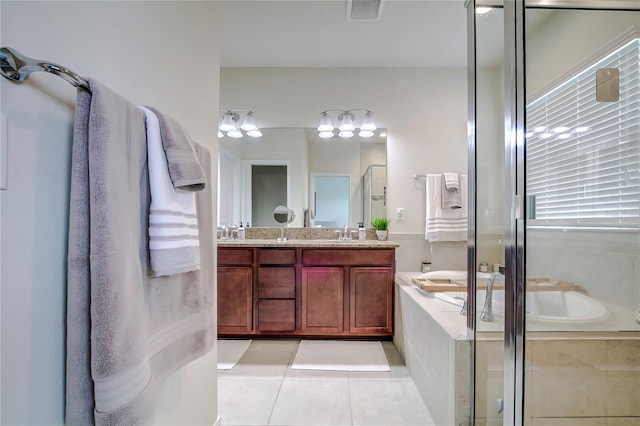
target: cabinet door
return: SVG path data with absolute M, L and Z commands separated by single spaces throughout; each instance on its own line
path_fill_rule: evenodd
M 218 267 L 217 275 L 218 313 L 218 334 L 241 334 L 251 332 L 253 328 L 252 319 L 253 292 L 252 267 Z
M 301 292 L 301 334 L 335 334 L 344 332 L 344 267 L 303 267 L 302 271 Z
M 350 325 L 349 329 L 350 333 L 383 334 L 392 334 L 393 304 L 393 273 L 391 268 L 377 267 L 353 267 L 350 271 Z

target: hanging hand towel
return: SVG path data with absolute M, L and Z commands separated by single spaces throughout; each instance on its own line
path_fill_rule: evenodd
M 168 164 L 169 176 L 175 188 L 187 191 L 199 191 L 205 188 L 206 182 L 205 174 L 194 153 L 193 148 L 193 143 L 183 128 L 174 119 L 152 107 L 145 107 L 154 113 L 158 118 L 160 129 L 160 135 L 166 158 Z
M 459 185 L 458 183 L 459 179 L 457 174 L 453 173 L 446 173 L 442 175 L 441 201 L 443 209 L 458 209 L 462 208 L 462 191 L 458 190 Z M 453 188 L 455 186 L 456 189 L 449 189 L 448 188 L 446 175 L 455 175 L 455 185 L 453 184 L 449 185 Z M 453 183 L 453 180 L 449 181 Z
M 445 184 L 446 190 L 450 191 L 454 191 L 459 189 L 459 175 L 456 173 L 443 173 L 444 182 Z
M 65 425 L 149 425 L 154 423 L 155 390 L 164 378 L 209 351 L 215 342 L 215 301 L 212 209 L 213 203 L 211 190 L 195 193 L 202 263 L 200 270 L 168 277 L 151 278 L 148 274 L 148 240 L 146 234 L 150 202 L 145 117 L 141 109 L 99 83 L 89 80 L 91 91 L 78 90 L 73 139 L 67 268 L 66 351 L 66 402 Z M 210 171 L 210 156 L 204 148 L 194 145 L 195 153 L 204 170 Z
M 467 175 L 460 175 L 460 186 L 459 190 L 461 199 L 461 209 L 442 208 L 442 191 L 444 190 L 443 175 L 430 174 L 426 176 L 425 190 L 426 204 L 425 239 L 430 242 L 453 241 L 467 241 L 468 216 L 467 207 Z
M 167 159 L 162 145 L 159 118 L 154 112 L 145 107 L 141 107 L 145 115 L 148 153 L 149 180 L 151 196 L 151 203 L 149 211 L 149 247 L 152 276 L 167 276 L 197 270 L 200 266 L 200 253 L 195 194 L 191 192 L 175 189 L 170 179 Z

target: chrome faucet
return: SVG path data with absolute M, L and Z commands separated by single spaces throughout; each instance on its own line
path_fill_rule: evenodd
M 461 300 L 462 302 L 462 307 L 460 313 L 460 315 L 467 316 L 467 302 L 466 298 L 458 296 L 454 296 L 454 299 Z
M 351 240 L 351 233 L 350 233 L 347 225 L 344 225 L 343 229 L 341 230 L 335 231 L 338 235 L 338 239 L 341 240 Z
M 228 228 L 226 224 L 224 225 L 222 225 L 220 230 L 221 232 L 220 240 L 224 240 L 228 239 Z
M 483 309 L 480 318 L 483 321 L 488 322 L 492 322 L 494 319 L 492 308 L 492 297 L 495 279 L 502 275 L 498 272 L 494 272 L 490 274 L 487 284 L 487 288 L 485 294 L 485 300 Z

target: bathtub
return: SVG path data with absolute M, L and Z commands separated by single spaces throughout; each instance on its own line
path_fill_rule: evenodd
M 548 291 L 544 292 L 528 291 L 527 295 L 526 362 L 532 366 L 525 372 L 533 377 L 527 391 L 544 403 L 532 404 L 527 422 L 533 424 L 535 418 L 567 417 L 589 422 L 587 410 L 596 409 L 610 417 L 640 416 L 636 394 L 632 392 L 602 392 L 602 386 L 615 386 L 619 389 L 633 389 L 637 384 L 637 372 L 640 368 L 636 355 L 640 349 L 640 325 L 635 319 L 633 310 L 589 297 L 579 292 Z M 459 292 L 424 292 L 411 281 L 421 276 L 420 272 L 397 272 L 395 279 L 396 300 L 394 340 L 424 401 L 437 425 L 467 424 L 471 410 L 469 402 L 470 376 L 469 361 L 475 349 L 476 389 L 485 389 L 484 401 L 475 406 L 477 418 L 497 416 L 493 402 L 503 397 L 502 354 L 504 350 L 504 291 L 495 289 L 493 296 L 494 322 L 483 322 L 479 318 L 485 292 L 478 293 L 476 331 L 467 329 L 467 317 L 460 314 L 462 298 L 466 299 L 466 288 L 461 284 Z M 570 371 L 580 374 L 580 380 L 558 380 L 558 371 Z M 559 407 L 553 403 L 560 394 L 564 405 Z M 502 417 L 491 417 L 498 424 L 502 424 Z M 589 405 L 585 404 L 585 393 L 589 393 Z
M 609 316 L 609 312 L 606 306 L 599 301 L 577 291 L 528 291 L 526 297 L 526 320 L 544 323 L 588 323 L 606 320 Z M 466 293 L 456 293 L 440 292 L 433 297 L 462 308 L 463 302 L 462 298 L 466 298 Z M 504 316 L 504 290 L 494 290 L 492 300 L 493 315 Z M 483 309 L 487 291 L 481 290 L 477 294 L 476 304 L 478 311 Z
M 527 291 L 526 296 L 526 318 L 529 331 L 640 331 L 640 326 L 632 310 L 593 298 L 588 295 L 578 291 L 565 291 L 536 289 Z M 415 286 L 415 290 L 428 299 L 434 299 L 445 303 L 449 306 L 461 309 L 467 296 L 465 286 L 461 284 L 459 292 L 432 292 L 421 290 Z M 482 331 L 502 330 L 504 315 L 504 289 L 494 290 L 492 300 L 494 319 L 493 323 L 481 322 L 478 317 L 478 324 L 483 324 Z M 453 281 L 460 279 L 467 272 L 461 271 L 435 271 L 427 274 L 411 273 L 400 273 L 405 279 L 420 278 L 442 279 L 451 275 Z M 477 310 L 481 311 L 484 305 L 485 291 L 480 289 L 477 293 L 476 306 Z M 486 278 L 487 274 L 483 274 L 478 278 Z

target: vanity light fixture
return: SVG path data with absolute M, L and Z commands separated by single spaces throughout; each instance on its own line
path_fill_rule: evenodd
M 219 122 L 218 138 L 222 138 L 225 134 L 232 138 L 241 138 L 245 134 L 250 137 L 260 137 L 263 135 L 255 122 L 255 114 L 253 111 L 244 109 L 234 109 L 232 110 L 221 110 L 222 116 Z M 243 119 L 241 119 L 241 112 L 246 112 Z
M 334 131 L 337 127 L 333 125 L 329 112 L 338 112 L 337 119 L 337 124 L 338 136 L 342 138 L 349 138 L 354 136 L 354 132 L 358 129 L 358 136 L 366 138 L 374 136 L 374 132 L 377 128 L 373 118 L 373 112 L 366 109 L 353 109 L 349 110 L 335 109 L 331 109 L 322 112 L 318 127 L 319 137 L 325 139 L 331 138 L 336 136 Z M 364 113 L 360 126 L 356 126 L 356 118 L 354 112 L 363 111 Z

